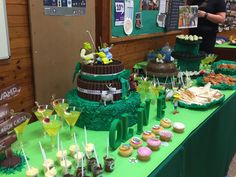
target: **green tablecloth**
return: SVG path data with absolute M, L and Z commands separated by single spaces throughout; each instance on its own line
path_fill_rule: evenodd
M 215 45 L 216 48 L 227 48 L 236 49 L 236 45 L 230 45 L 229 42 L 224 42 L 226 43 L 220 44 Z
M 117 150 L 110 153 L 115 157 L 116 162 L 115 167 L 115 171 L 111 173 L 104 173 L 104 176 L 110 176 L 119 177 L 117 176 L 142 177 L 146 176 L 171 177 L 222 177 L 225 173 L 232 156 L 236 149 L 235 133 L 236 127 L 236 111 L 235 107 L 236 99 L 236 94 L 233 95 L 234 91 L 224 91 L 227 100 L 222 106 L 203 111 L 189 110 L 183 108 L 179 108 L 180 113 L 176 115 L 172 115 L 173 107 L 171 103 L 167 103 L 166 117 L 170 118 L 173 122 L 180 121 L 186 125 L 186 131 L 182 134 L 174 134 L 173 140 L 169 144 L 169 146 L 162 146 L 160 150 L 152 154 L 150 161 L 146 162 L 130 163 L 127 158 L 118 157 Z M 28 126 L 24 134 L 24 146 L 25 152 L 30 159 L 29 164 L 42 170 L 42 161 L 43 161 L 38 144 L 39 139 L 45 148 L 47 156 L 55 160 L 56 149 L 52 150 L 50 149 L 49 138 L 43 136 L 42 129 L 39 121 Z M 103 163 L 102 159 L 105 154 L 106 148 L 106 141 L 108 137 L 108 132 L 102 132 L 88 131 L 88 141 L 95 144 L 101 164 Z M 61 130 L 60 134 L 62 138 L 64 146 L 67 150 L 73 142 L 69 137 L 69 130 L 66 125 Z M 150 121 L 149 125 L 143 128 L 146 130 L 150 130 L 153 124 L 160 123 L 155 119 L 156 113 L 154 104 L 151 108 Z M 79 144 L 84 140 L 84 132 L 81 128 L 76 128 Z M 25 170 L 11 175 L 6 175 L 0 174 L 1 176 L 16 177 L 25 176 Z M 135 150 L 132 156 L 136 156 L 137 152 Z M 15 146 L 14 149 L 18 149 L 20 147 Z M 58 172 L 61 168 L 57 166 Z M 43 176 L 42 171 L 40 176 Z M 73 158 L 67 157 L 71 160 Z

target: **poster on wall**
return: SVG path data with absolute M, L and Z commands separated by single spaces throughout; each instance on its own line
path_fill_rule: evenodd
M 166 16 L 165 27 L 167 31 L 176 30 L 178 29 L 179 11 L 179 6 L 183 6 L 184 5 L 184 1 L 174 0 L 167 0 L 166 6 L 167 12 Z
M 159 10 L 159 0 L 140 0 L 140 10 Z
M 198 24 L 198 6 L 179 6 L 179 16 L 178 27 L 179 29 L 192 28 L 196 28 Z
M 44 14 L 47 16 L 78 16 L 85 15 L 86 13 L 86 0 L 43 0 L 44 10 Z
M 124 18 L 125 12 L 124 14 L 125 8 L 125 4 L 124 0 L 115 0 L 115 26 L 122 26 L 124 23 Z

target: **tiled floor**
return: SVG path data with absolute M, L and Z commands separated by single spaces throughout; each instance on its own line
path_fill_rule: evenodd
M 236 177 L 236 155 L 235 153 L 233 160 L 231 162 L 228 173 L 228 177 Z

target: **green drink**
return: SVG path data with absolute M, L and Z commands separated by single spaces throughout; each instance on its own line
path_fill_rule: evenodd
M 64 111 L 63 113 L 63 117 L 66 121 L 70 128 L 70 135 L 73 136 L 73 129 L 81 113 L 82 112 L 77 111 L 74 107 L 72 110 L 70 108 L 68 111 Z
M 55 138 L 58 133 L 60 128 L 62 124 L 60 120 L 54 118 L 59 118 L 56 116 L 51 116 L 49 120 L 49 122 L 43 121 L 43 126 L 46 133 L 47 133 L 51 140 L 51 145 L 53 149 L 55 146 Z
M 50 117 L 52 115 L 53 111 L 53 107 L 50 105 L 40 105 L 38 106 L 37 106 L 33 108 L 32 107 L 32 111 L 40 122 L 42 122 L 45 117 Z

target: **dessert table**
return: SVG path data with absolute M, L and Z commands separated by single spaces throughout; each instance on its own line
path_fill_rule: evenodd
M 181 134 L 173 133 L 173 138 L 171 142 L 162 145 L 158 151 L 154 151 L 150 161 L 144 162 L 130 163 L 129 158 L 119 157 L 118 150 L 110 151 L 110 155 L 115 158 L 115 169 L 112 173 L 104 172 L 104 176 L 112 176 L 116 177 L 120 176 L 139 177 L 149 176 L 168 177 L 223 177 L 227 172 L 230 161 L 236 151 L 236 143 L 235 139 L 236 135 L 236 91 L 223 91 L 227 100 L 221 105 L 207 110 L 192 110 L 179 108 L 179 114 L 173 115 L 174 106 L 169 102 L 167 102 L 167 108 L 165 112 L 166 116 L 173 122 L 178 121 L 184 123 L 186 127 L 185 132 Z M 43 160 L 38 142 L 41 141 L 42 145 L 45 149 L 47 157 L 56 161 L 56 147 L 52 150 L 50 143 L 50 138 L 44 135 L 42 125 L 38 121 L 27 126 L 23 135 L 24 150 L 29 159 L 29 165 L 36 167 L 40 170 L 40 176 L 44 176 L 42 166 Z M 98 154 L 99 162 L 103 164 L 103 157 L 106 153 L 106 143 L 109 132 L 101 131 L 98 132 L 87 130 L 88 141 L 94 144 Z M 60 132 L 60 136 L 64 147 L 69 153 L 69 146 L 73 144 L 73 140 L 70 136 L 69 128 L 65 123 Z M 151 130 L 151 127 L 159 122 L 156 118 L 156 105 L 151 105 L 150 117 L 148 126 L 144 126 L 144 130 Z M 75 126 L 77 137 L 81 149 L 84 141 L 84 130 Z M 0 173 L 0 177 L 18 177 L 25 176 L 26 165 L 23 170 L 8 175 Z M 13 146 L 13 150 L 20 151 L 17 141 Z M 132 157 L 136 157 L 138 151 L 134 149 Z M 59 173 L 62 171 L 57 163 L 56 168 Z M 72 157 L 68 156 L 68 159 L 75 163 Z M 138 127 L 133 126 L 135 133 Z M 75 169 L 72 168 L 72 174 L 74 174 Z M 139 137 L 139 135 L 134 135 Z
M 229 60 L 236 61 L 236 45 L 230 45 L 229 42 L 226 42 L 222 44 L 216 44 L 213 52 L 214 54 L 218 55 L 219 60 L 220 59 L 224 59 Z

